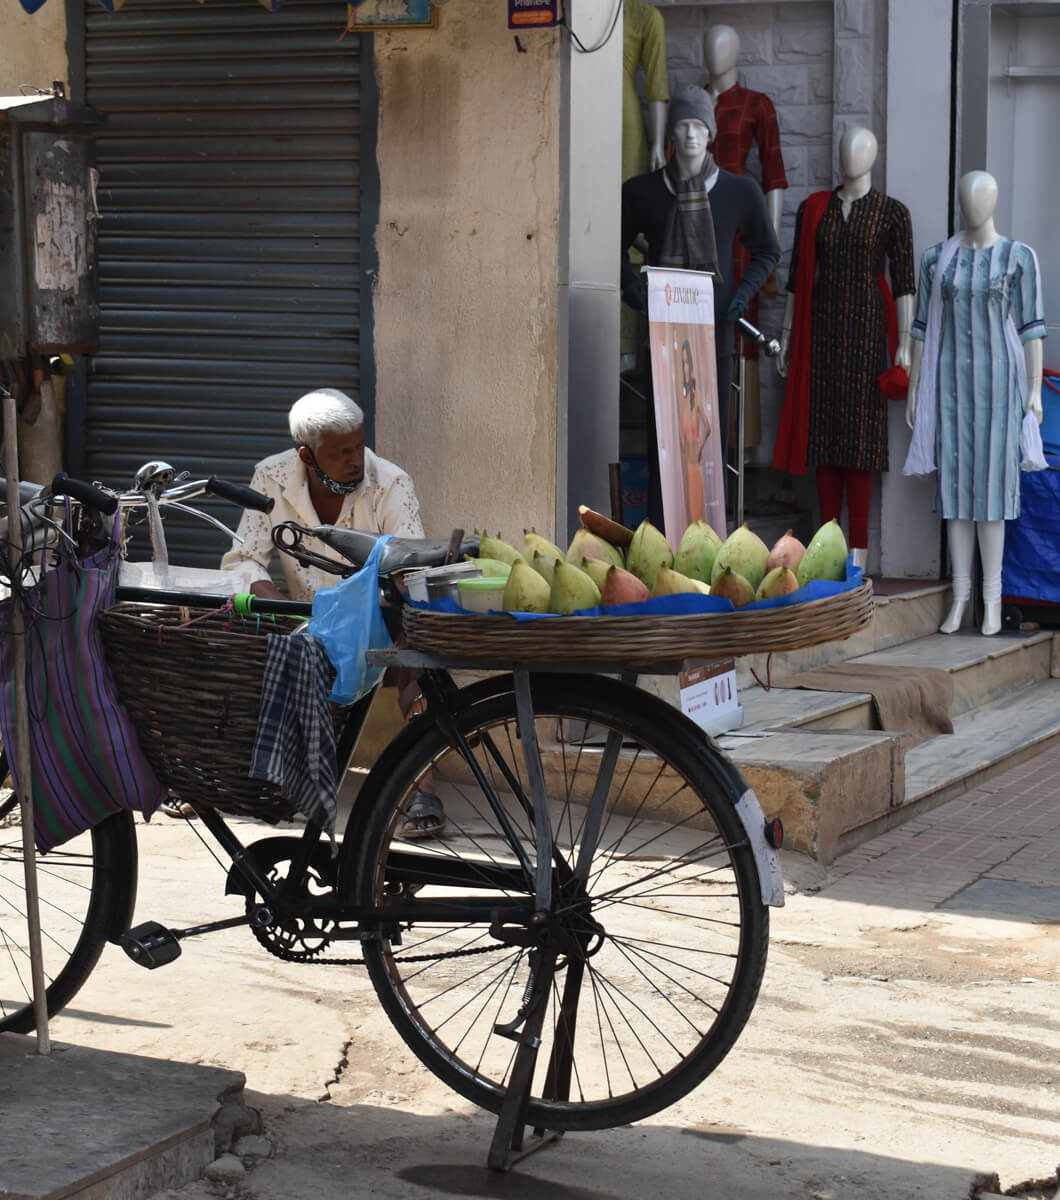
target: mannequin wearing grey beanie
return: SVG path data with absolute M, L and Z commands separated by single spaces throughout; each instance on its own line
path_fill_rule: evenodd
M 674 157 L 662 169 L 629 179 L 622 188 L 622 292 L 627 303 L 645 309 L 644 287 L 629 263 L 628 250 L 640 234 L 648 243 L 647 264 L 715 270 L 715 336 L 720 427 L 723 443 L 727 432 L 735 321 L 742 316 L 780 259 L 780 247 L 759 185 L 751 177 L 734 175 L 715 166 L 711 150 L 716 130 L 711 96 L 701 88 L 687 87 L 672 97 L 668 113 L 668 126 L 675 149 Z M 694 179 L 710 199 L 708 208 L 712 221 L 716 267 L 702 260 L 710 255 L 706 236 L 674 237 L 676 197 Z M 737 233 L 750 256 L 750 265 L 735 289 L 733 285 L 733 246 Z M 685 261 L 674 261 L 674 247 L 685 245 Z M 706 234 L 701 223 L 698 233 Z

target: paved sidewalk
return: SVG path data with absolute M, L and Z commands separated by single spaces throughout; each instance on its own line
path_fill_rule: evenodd
M 1053 922 L 1060 921 L 1060 748 L 1059 744 L 969 792 L 878 837 L 836 860 L 829 872 L 829 885 L 823 891 L 829 899 L 900 905 L 904 909 L 924 910 L 941 909 Z

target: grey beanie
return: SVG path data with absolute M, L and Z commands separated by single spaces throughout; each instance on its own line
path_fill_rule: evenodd
M 693 119 L 702 122 L 708 129 L 713 137 L 717 130 L 713 101 L 705 89 L 692 85 L 686 85 L 673 96 L 669 104 L 667 116 L 667 134 L 672 134 L 674 127 L 678 121 Z

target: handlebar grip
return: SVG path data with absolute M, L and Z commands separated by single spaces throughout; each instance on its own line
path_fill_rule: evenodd
M 206 483 L 206 492 L 231 501 L 244 508 L 267 513 L 271 512 L 274 506 L 274 500 L 249 487 L 213 476 Z
M 82 504 L 95 509 L 107 515 L 113 514 L 118 509 L 118 498 L 86 482 L 70 477 L 64 472 L 60 472 L 53 478 L 50 489 L 53 495 L 69 496 Z

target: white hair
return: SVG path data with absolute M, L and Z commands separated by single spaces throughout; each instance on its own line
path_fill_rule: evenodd
M 332 388 L 320 388 L 303 395 L 291 407 L 288 418 L 290 434 L 296 446 L 305 445 L 315 453 L 323 436 L 330 433 L 351 433 L 363 428 L 364 416 L 362 409 L 348 396 L 340 390 Z

